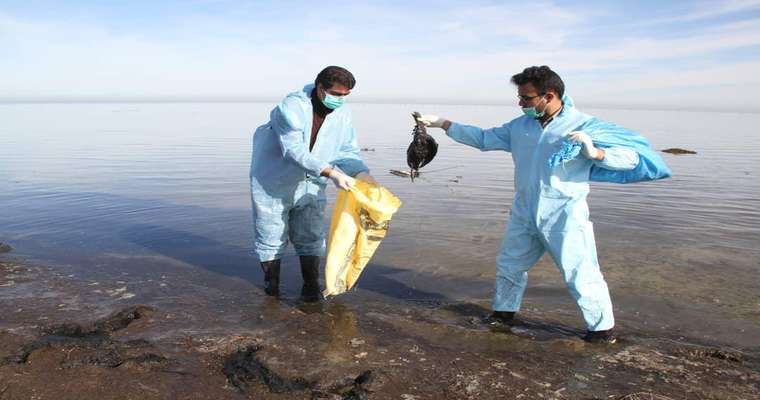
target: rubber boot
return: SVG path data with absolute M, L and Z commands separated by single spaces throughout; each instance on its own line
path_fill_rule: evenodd
M 305 302 L 318 302 L 321 298 L 321 291 L 319 285 L 319 276 L 320 256 L 300 256 L 301 270 L 302 271 L 303 283 L 301 294 L 301 299 Z
M 588 331 L 586 335 L 583 338 L 583 340 L 590 343 L 601 344 L 614 344 L 617 342 L 617 338 L 613 332 L 611 328 L 610 330 L 594 331 Z
M 264 279 L 265 293 L 270 296 L 279 296 L 280 263 L 279 259 L 269 261 L 260 263 L 264 274 Z
M 516 324 L 515 312 L 501 311 L 494 311 L 482 321 L 486 323 L 493 325 L 498 325 L 498 324 L 511 326 Z

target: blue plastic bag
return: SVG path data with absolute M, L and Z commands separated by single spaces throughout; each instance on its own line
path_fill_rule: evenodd
M 636 151 L 640 158 L 639 163 L 634 169 L 625 171 L 617 171 L 605 169 L 595 165 L 591 168 L 589 180 L 593 181 L 619 183 L 630 183 L 662 179 L 670 177 L 672 173 L 658 153 L 652 149 L 647 140 L 639 134 L 617 125 L 594 118 L 592 118 L 575 129 L 575 131 L 583 131 L 590 136 L 595 146 L 602 148 L 617 147 L 627 148 Z M 581 144 L 573 142 L 568 139 L 562 144 L 561 149 L 550 157 L 548 161 L 550 167 L 555 167 L 578 156 L 581 150 Z

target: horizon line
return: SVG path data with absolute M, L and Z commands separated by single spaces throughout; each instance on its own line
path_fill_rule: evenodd
M 17 97 L 0 97 L 0 105 L 27 104 L 158 104 L 246 103 L 278 103 L 283 97 L 225 96 L 33 96 L 21 96 Z M 655 109 L 670 111 L 726 112 L 741 113 L 760 113 L 760 108 L 752 107 L 739 108 L 731 107 L 717 108 L 713 106 L 700 105 L 686 106 L 682 105 L 658 104 L 595 102 L 584 102 L 583 108 L 623 110 L 651 110 Z M 460 99 L 442 99 L 413 98 L 401 99 L 386 97 L 362 97 L 352 101 L 348 104 L 400 104 L 451 105 L 476 106 L 506 106 L 519 107 L 515 102 L 485 99 L 464 101 Z

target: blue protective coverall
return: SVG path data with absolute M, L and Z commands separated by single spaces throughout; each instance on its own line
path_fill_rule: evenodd
M 605 146 L 605 159 L 596 162 L 582 156 L 560 161 L 561 165 L 550 165 L 549 160 L 563 148 L 569 134 L 593 123 L 596 119 L 577 110 L 569 97 L 565 96 L 563 110 L 544 127 L 534 118 L 521 116 L 499 127 L 484 130 L 478 127 L 452 123 L 446 134 L 453 139 L 483 151 L 500 150 L 511 152 L 514 163 L 515 196 L 507 229 L 497 260 L 495 292 L 492 305 L 494 311 L 519 311 L 527 281 L 527 272 L 547 250 L 559 268 L 566 284 L 582 313 L 589 331 L 607 330 L 614 326 L 613 311 L 608 288 L 599 267 L 592 225 L 590 221 L 587 199 L 591 169 L 596 168 L 610 172 L 623 174 L 637 169 L 640 163 L 640 154 L 635 147 Z
M 261 262 L 280 259 L 290 240 L 299 256 L 323 256 L 325 251 L 325 210 L 326 202 L 325 189 L 327 178 L 319 176 L 322 170 L 329 167 L 337 167 L 349 176 L 370 171 L 360 157 L 356 134 L 352 126 L 350 110 L 345 106 L 341 106 L 327 115 L 318 133 L 313 148 L 309 150 L 313 117 L 311 97 L 315 85 L 309 84 L 299 91 L 287 95 L 281 103 L 271 111 L 269 122 L 257 128 L 254 134 L 250 172 L 253 223 L 254 227 L 254 251 Z

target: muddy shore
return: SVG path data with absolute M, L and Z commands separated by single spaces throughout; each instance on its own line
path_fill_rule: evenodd
M 478 317 L 488 312 L 487 303 L 382 301 L 349 293 L 316 305 L 302 305 L 295 298 L 267 299 L 260 288 L 246 289 L 249 295 L 240 297 L 238 288 L 230 287 L 228 293 L 192 294 L 193 279 L 181 284 L 155 278 L 136 283 L 121 277 L 109 282 L 82 279 L 4 255 L 0 265 L 0 399 L 519 399 L 753 399 L 760 390 L 760 357 L 755 348 L 738 348 L 680 338 L 664 337 L 621 327 L 618 345 L 588 345 L 579 338 L 583 332 L 565 322 L 567 316 L 547 308 L 529 308 L 522 313 L 522 324 L 512 328 L 485 326 Z M 137 295 L 128 286 L 144 288 Z

